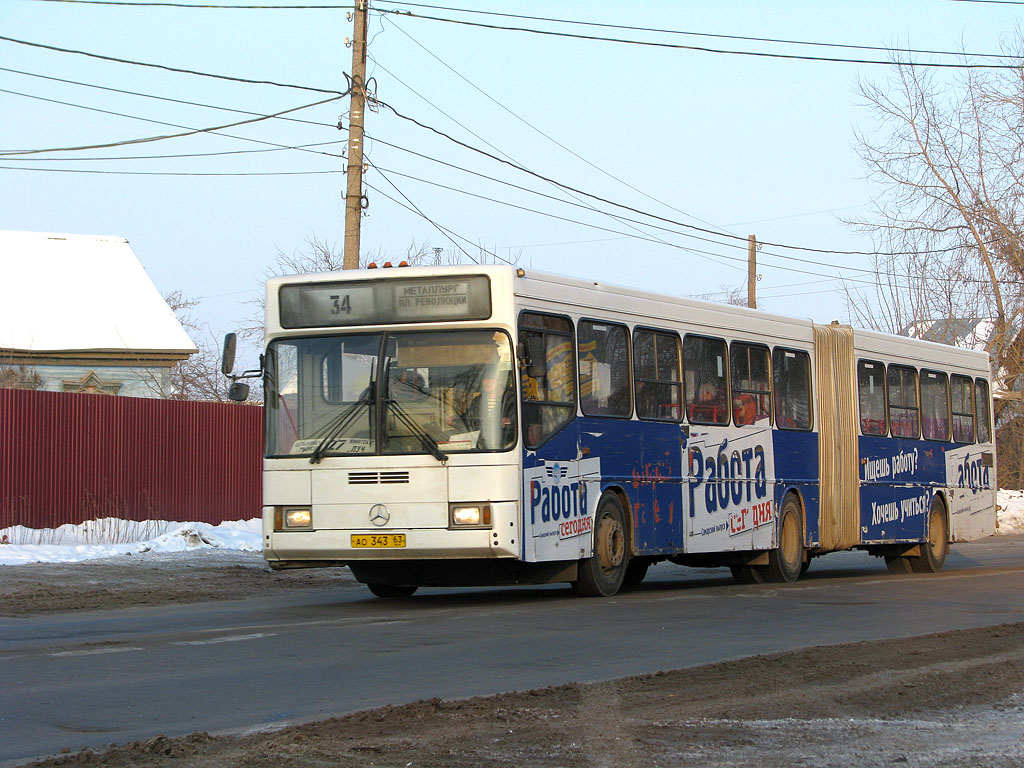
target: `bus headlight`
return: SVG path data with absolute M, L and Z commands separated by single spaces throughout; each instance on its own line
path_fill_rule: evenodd
M 307 508 L 284 509 L 284 527 L 287 529 L 308 529 L 312 527 L 312 519 L 311 510 Z
M 491 510 L 488 503 L 460 503 L 450 505 L 450 528 L 465 527 L 487 528 L 491 527 Z

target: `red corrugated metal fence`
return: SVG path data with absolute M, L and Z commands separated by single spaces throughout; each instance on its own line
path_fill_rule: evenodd
M 18 524 L 33 528 L 52 528 L 62 524 L 111 517 L 133 520 L 155 519 L 214 523 L 259 517 L 261 505 L 262 408 L 232 404 L 192 402 L 9 389 L 0 389 L 0 529 Z

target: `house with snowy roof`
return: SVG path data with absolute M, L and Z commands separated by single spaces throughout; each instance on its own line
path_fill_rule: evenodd
M 946 318 L 948 319 L 922 321 L 911 324 L 901 331 L 902 335 L 955 346 L 983 351 L 988 349 L 995 331 L 995 324 L 992 318 Z
M 173 397 L 171 369 L 198 350 L 157 289 L 129 244 L 124 238 L 0 230 L 0 387 L 18 386 L 52 391 L 85 392 L 141 397 Z

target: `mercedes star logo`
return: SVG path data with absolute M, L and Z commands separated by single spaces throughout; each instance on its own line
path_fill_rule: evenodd
M 390 519 L 390 513 L 386 506 L 382 504 L 375 504 L 369 511 L 369 519 L 372 524 L 379 527 L 387 524 Z

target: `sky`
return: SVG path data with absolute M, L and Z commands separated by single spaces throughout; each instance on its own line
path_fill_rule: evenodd
M 414 245 L 515 262 L 518 266 L 686 296 L 724 299 L 724 290 L 746 288 L 746 236 L 765 242 L 838 251 L 871 251 L 872 239 L 844 222 L 868 215 L 878 193 L 855 149 L 855 135 L 878 129 L 857 91 L 858 81 L 886 83 L 890 66 L 739 55 L 748 52 L 888 61 L 887 52 L 834 45 L 998 54 L 1015 35 L 1024 4 L 922 0 L 668 2 L 425 0 L 410 5 L 374 0 L 371 5 L 368 75 L 383 106 L 367 114 L 366 214 L 362 220 L 362 251 L 398 261 Z M 344 235 L 344 145 L 348 98 L 308 107 L 346 90 L 352 28 L 343 8 L 203 8 L 24 0 L 0 2 L 0 86 L 0 229 L 127 237 L 161 294 L 177 290 L 200 302 L 192 311 L 210 341 L 251 322 L 264 279 L 280 255 L 303 250 L 314 236 L 341 249 Z M 868 281 L 869 256 L 819 253 L 765 246 L 758 256 L 758 308 L 822 322 L 847 319 L 840 277 Z M 706 48 L 728 53 L 609 42 L 434 21 L 424 17 Z M 220 130 L 111 147 L 24 153 L 126 142 L 212 128 L 301 107 L 287 115 Z M 340 5 L 319 0 L 244 0 L 246 5 Z M 181 5 L 243 5 L 243 0 L 177 0 Z M 906 54 L 918 62 L 954 61 L 934 53 Z M 54 47 L 137 62 L 132 64 L 58 51 Z M 781 44 L 736 38 L 766 38 L 828 45 Z M 569 193 L 539 175 L 607 201 Z M 515 14 L 578 22 L 569 24 L 496 15 Z M 593 24 L 672 30 L 670 35 Z M 174 72 L 142 64 L 190 70 L 220 77 Z M 419 16 L 382 13 L 405 9 Z

